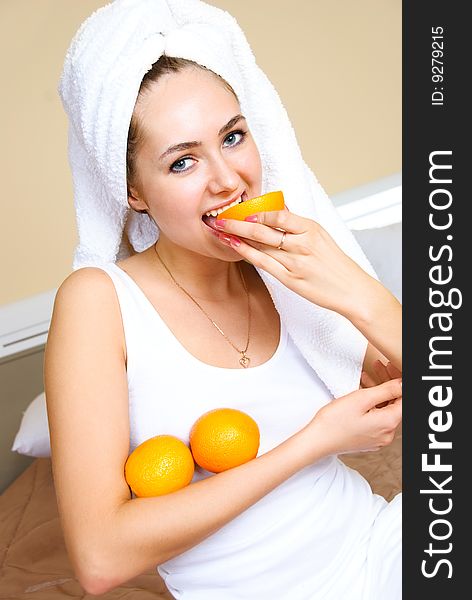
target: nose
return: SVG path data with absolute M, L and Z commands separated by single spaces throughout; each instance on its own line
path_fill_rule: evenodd
M 237 190 L 240 185 L 240 178 L 237 171 L 232 163 L 227 158 L 220 155 L 212 161 L 210 167 L 208 187 L 211 193 L 215 195 L 225 192 L 231 193 Z

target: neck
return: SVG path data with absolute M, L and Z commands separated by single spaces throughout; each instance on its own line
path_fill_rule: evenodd
M 152 252 L 159 255 L 154 257 L 164 272 L 164 267 L 159 260 L 159 256 L 175 280 L 179 284 L 189 293 L 196 298 L 217 301 L 224 301 L 230 298 L 234 298 L 235 294 L 240 294 L 243 290 L 239 268 L 237 262 L 229 262 L 212 257 L 208 257 L 190 250 L 170 244 L 164 239 L 159 239 Z

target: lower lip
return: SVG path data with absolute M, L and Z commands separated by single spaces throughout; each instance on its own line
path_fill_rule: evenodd
M 214 236 L 218 237 L 220 231 L 210 226 L 204 221 L 202 219 L 202 222 L 207 230 L 209 230 Z
M 203 219 L 201 219 L 204 225 L 214 234 L 216 233 L 220 233 L 220 231 L 213 227 L 212 227 L 206 223 Z M 245 190 L 242 194 L 243 200 L 242 199 L 243 202 L 248 199 L 248 196 Z M 219 216 L 213 218 L 215 219 L 215 220 L 219 218 Z

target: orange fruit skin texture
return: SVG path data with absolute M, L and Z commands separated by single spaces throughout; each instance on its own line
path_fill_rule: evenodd
M 239 204 L 224 211 L 218 215 L 217 219 L 230 219 L 243 220 L 248 216 L 261 212 L 283 210 L 285 206 L 284 197 L 282 191 L 274 191 L 255 198 L 249 199 Z
M 137 446 L 129 456 L 125 464 L 125 479 L 132 490 L 137 497 L 149 497 L 162 495 L 176 491 L 184 487 L 190 483 L 194 475 L 195 465 L 191 451 L 186 444 L 176 437 L 171 435 L 158 435 L 147 440 Z
M 194 424 L 190 432 L 190 446 L 195 462 L 202 468 L 214 473 L 218 473 L 242 464 L 256 457 L 259 449 L 260 439 L 260 432 L 256 421 L 246 413 L 237 409 L 225 408 L 218 408 L 210 411 L 202 415 Z

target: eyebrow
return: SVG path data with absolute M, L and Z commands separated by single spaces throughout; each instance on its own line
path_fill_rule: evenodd
M 162 160 L 172 153 L 178 152 L 190 149 L 196 147 L 201 146 L 203 142 L 193 141 L 189 141 L 176 144 L 169 147 L 164 153 L 160 155 L 159 160 Z M 244 116 L 239 114 L 229 120 L 228 123 L 221 128 L 218 133 L 218 136 L 220 136 L 232 129 L 240 120 L 246 120 Z

